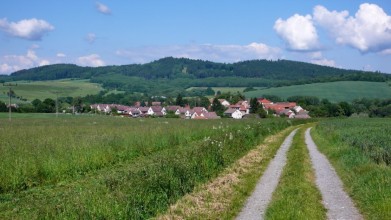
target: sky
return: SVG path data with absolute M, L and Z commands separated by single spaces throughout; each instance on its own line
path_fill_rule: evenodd
M 240 1 L 236 0 L 145 0 L 141 1 L 129 0 L 70 0 L 64 1 L 42 0 L 2 0 L 0 4 L 0 74 L 8 74 L 23 69 L 58 63 L 70 63 L 82 66 L 91 66 L 118 65 L 150 62 L 167 56 L 207 60 L 218 62 L 231 63 L 245 60 L 262 59 L 272 60 L 285 59 L 349 69 L 376 71 L 391 73 L 391 3 L 387 0 L 368 1 L 348 0 L 312 0 L 275 0 L 271 1 L 253 0 Z

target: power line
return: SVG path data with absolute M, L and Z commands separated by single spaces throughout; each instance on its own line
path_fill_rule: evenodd
M 17 84 L 7 83 L 8 84 L 4 83 L 3 82 L 3 86 L 5 86 L 9 87 L 9 94 L 8 92 L 9 98 L 9 107 L 8 105 L 9 109 L 9 120 L 10 122 L 12 117 L 11 116 L 12 112 L 11 108 L 12 110 L 11 101 L 11 94 L 12 88 L 13 86 L 17 86 Z

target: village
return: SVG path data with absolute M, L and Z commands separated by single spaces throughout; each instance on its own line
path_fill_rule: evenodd
M 93 113 L 121 115 L 123 117 L 129 117 L 133 118 L 144 117 L 164 117 L 171 113 L 178 118 L 189 119 L 220 119 L 221 117 L 215 112 L 210 110 L 214 99 L 210 99 L 211 104 L 208 108 L 202 107 L 194 107 L 192 108 L 188 105 L 183 107 L 176 105 L 163 106 L 161 102 L 152 102 L 150 106 L 146 106 L 146 103 L 142 106 L 141 102 L 137 102 L 132 106 L 128 106 L 116 104 L 94 104 L 90 106 Z M 266 113 L 276 117 L 298 118 L 303 119 L 310 118 L 308 111 L 299 106 L 294 102 L 277 102 L 275 103 L 265 98 L 258 98 L 257 100 L 260 106 L 264 109 Z M 246 118 L 250 115 L 251 109 L 249 100 L 242 100 L 234 104 L 229 103 L 226 99 L 218 99 L 221 105 L 226 109 L 223 114 L 223 117 L 238 119 Z

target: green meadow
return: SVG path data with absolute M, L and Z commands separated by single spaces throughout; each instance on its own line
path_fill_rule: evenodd
M 265 89 L 261 89 L 254 91 L 244 93 L 246 97 L 261 97 L 264 95 L 275 95 L 285 99 L 291 96 L 313 96 L 317 97 L 321 99 L 325 98 L 333 102 L 347 101 L 351 101 L 355 99 L 366 98 L 375 98 L 382 99 L 391 98 L 391 87 L 388 83 L 384 82 L 375 82 L 353 81 L 339 81 L 341 82 L 318 83 L 302 85 L 298 85 L 281 87 L 276 87 Z
M 27 101 L 31 101 L 35 99 L 43 100 L 47 98 L 55 99 L 57 92 L 59 97 L 70 97 L 85 96 L 89 94 L 96 94 L 103 89 L 99 84 L 91 83 L 87 80 L 83 80 L 63 79 L 65 80 L 41 81 L 21 81 L 11 82 L 18 85 L 12 88 L 18 98 L 19 96 L 22 99 L 27 99 Z M 8 94 L 9 87 L 0 85 L 0 100 L 4 102 L 8 102 Z M 19 100 L 16 102 L 24 102 Z
M 213 120 L 203 121 L 170 119 L 134 119 L 104 116 L 76 116 L 74 117 L 46 118 L 14 118 L 11 123 L 6 119 L 0 119 L 0 195 L 0 219 L 51 219 L 55 218 L 80 219 L 143 219 L 150 218 L 164 212 L 182 196 L 190 192 L 197 186 L 215 177 L 227 167 L 255 147 L 268 136 L 276 133 L 290 126 L 304 122 L 280 119 L 266 120 Z

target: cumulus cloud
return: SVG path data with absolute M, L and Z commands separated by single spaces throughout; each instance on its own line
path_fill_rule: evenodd
M 98 54 L 93 54 L 89 55 L 80 57 L 77 59 L 77 63 L 83 66 L 88 66 L 95 67 L 104 66 L 105 64 L 105 63 L 100 57 Z
M 8 35 L 25 39 L 30 40 L 36 41 L 41 40 L 43 36 L 54 29 L 55 28 L 51 24 L 44 20 L 40 20 L 35 18 L 30 19 L 26 19 L 16 22 L 10 22 L 5 18 L 1 19 L 0 20 L 0 29 L 7 33 Z
M 37 56 L 35 51 L 31 48 L 35 48 L 37 47 L 32 47 L 27 51 L 25 55 L 6 55 L 0 58 L 0 74 L 8 74 L 19 70 L 24 69 L 30 68 L 38 66 L 48 65 L 50 64 L 50 60 L 43 59 Z
M 116 55 L 124 57 L 132 63 L 144 63 L 161 58 L 169 56 L 181 58 L 179 57 L 194 59 L 201 59 L 219 62 L 228 62 L 226 63 L 255 59 L 277 59 L 281 57 L 281 52 L 279 48 L 275 48 L 261 43 L 253 43 L 246 45 L 213 45 L 209 44 L 197 45 L 181 45 L 169 46 L 147 47 L 141 47 L 124 50 L 117 50 Z
M 99 12 L 103 14 L 110 15 L 111 13 L 111 11 L 109 7 L 99 2 L 96 2 L 96 8 Z
M 85 40 L 91 44 L 95 42 L 96 38 L 96 35 L 93 33 L 88 33 L 85 38 Z
M 336 64 L 334 60 L 330 60 L 325 58 L 321 58 L 319 59 L 315 59 L 311 60 L 311 63 L 324 66 L 336 67 Z
M 57 53 L 56 55 L 57 57 L 62 58 L 66 57 L 67 56 L 63 53 Z
M 329 32 L 330 36 L 332 36 L 338 44 L 344 45 L 348 45 L 364 53 L 369 52 L 382 52 L 391 49 L 391 17 L 385 13 L 382 8 L 375 4 L 364 3 L 360 5 L 359 9 L 354 16 L 349 16 L 349 11 L 330 11 L 323 6 L 315 6 L 313 15 L 315 23 Z
M 274 29 L 279 36 L 284 40 L 286 44 L 288 49 L 292 50 L 301 51 L 311 51 L 319 49 L 318 36 L 317 31 L 313 23 L 312 19 L 313 18 L 309 15 L 304 16 L 296 14 L 286 20 L 280 18 L 276 21 L 274 25 Z

